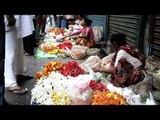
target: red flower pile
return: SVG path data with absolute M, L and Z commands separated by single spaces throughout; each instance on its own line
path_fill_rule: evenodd
M 65 69 L 61 70 L 61 74 L 63 74 L 65 76 L 69 76 L 76 77 L 81 74 L 85 74 L 85 71 L 79 66 L 77 61 L 70 61 L 66 64 Z
M 105 85 L 100 83 L 97 83 L 93 80 L 91 80 L 89 85 L 92 89 L 93 91 L 97 90 L 102 91 L 109 91 Z
M 58 45 L 59 49 L 65 49 L 66 51 L 66 47 L 70 49 L 71 51 L 72 47 L 72 44 L 69 42 L 65 42 L 67 43 L 63 43 Z

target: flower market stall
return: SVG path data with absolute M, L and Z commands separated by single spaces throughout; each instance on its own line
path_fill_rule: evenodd
M 110 82 L 105 79 L 104 78 L 102 74 L 98 72 L 93 72 L 89 67 L 85 66 L 86 67 L 85 69 L 81 67 L 80 66 L 77 61 L 70 61 L 66 63 L 60 62 L 51 61 L 43 66 L 43 70 L 36 73 L 36 78 L 35 76 L 36 83 L 34 87 L 31 91 L 32 98 L 31 99 L 31 105 L 138 105 L 155 104 L 152 94 L 150 96 L 145 102 L 142 102 L 141 98 L 139 94 L 135 94 L 130 87 L 126 88 L 114 87 Z
M 62 39 L 68 34 L 67 29 L 61 28 L 57 28 L 49 30 L 40 46 L 38 48 L 35 55 L 35 58 L 39 59 L 48 58 L 55 58 L 60 57 L 64 58 L 67 57 L 65 53 L 66 48 L 70 49 L 71 50 L 73 45 L 75 45 L 75 42 L 70 38 Z
M 75 40 L 71 37 L 65 37 L 72 31 L 62 28 L 57 28 L 49 30 L 40 46 L 38 48 L 36 52 L 35 57 L 36 59 L 51 58 L 56 58 L 60 57 L 62 58 L 71 57 L 73 59 L 82 59 L 86 57 L 86 56 L 97 55 L 100 53 L 100 49 L 96 48 L 90 48 L 90 49 L 87 47 L 79 45 L 76 45 L 76 44 Z

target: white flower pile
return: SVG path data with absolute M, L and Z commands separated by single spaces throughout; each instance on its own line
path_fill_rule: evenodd
M 73 77 L 69 76 L 66 77 L 61 74 L 58 72 L 51 72 L 51 74 L 46 78 L 40 78 L 35 85 L 35 86 L 31 91 L 32 98 L 31 99 L 31 105 L 33 102 L 38 104 L 39 105 L 50 105 L 61 104 L 59 103 L 54 103 L 54 101 L 52 97 L 54 92 L 56 92 L 56 95 L 60 96 L 62 93 L 66 93 L 69 97 L 69 98 L 73 100 L 80 99 L 85 101 L 91 94 L 92 92 L 90 87 L 89 89 L 89 83 L 92 77 L 91 75 L 81 75 L 77 77 Z M 63 100 L 62 102 L 64 102 Z

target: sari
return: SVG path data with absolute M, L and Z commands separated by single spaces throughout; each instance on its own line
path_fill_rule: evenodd
M 126 87 L 130 85 L 135 84 L 142 80 L 143 76 L 143 73 L 141 71 L 144 66 L 145 62 L 145 60 L 143 56 L 139 51 L 139 50 L 128 45 L 124 45 L 122 46 L 116 51 L 114 57 L 113 55 L 111 66 L 114 67 L 114 66 L 118 52 L 121 50 L 123 50 L 129 54 L 133 57 L 136 58 L 141 61 L 142 64 L 138 67 L 133 66 L 125 57 L 120 58 L 116 67 L 115 73 L 113 75 L 112 73 L 111 80 L 111 84 L 112 82 L 114 86 L 121 87 Z
M 88 36 L 90 37 L 84 38 L 79 38 L 76 40 L 76 44 L 79 45 L 86 46 L 90 48 L 94 46 L 94 35 L 92 29 L 90 27 L 87 27 L 83 28 L 80 30 L 81 34 L 79 35 L 85 35 L 87 31 L 89 34 Z

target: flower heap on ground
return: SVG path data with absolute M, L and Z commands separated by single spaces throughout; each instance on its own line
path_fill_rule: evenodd
M 91 80 L 90 85 L 90 86 L 93 90 L 93 98 L 91 102 L 91 105 L 127 105 L 128 103 L 126 102 L 126 98 L 125 98 L 121 95 L 116 92 L 110 92 L 108 88 L 107 90 L 107 87 L 101 83 L 95 83 L 95 81 Z
M 71 39 L 67 38 L 65 38 L 63 42 L 57 41 L 61 38 L 62 38 L 68 34 L 67 32 L 68 31 L 63 28 L 55 28 L 57 29 L 52 29 L 48 31 L 47 36 L 48 36 L 52 37 L 48 39 L 47 38 L 46 36 L 46 38 L 43 43 L 39 46 L 39 49 L 45 53 L 52 54 L 56 54 L 65 52 L 63 51 L 66 50 L 66 47 L 71 50 L 72 48 L 72 44 Z
M 59 62 L 49 62 L 49 63 L 44 65 L 42 72 L 37 72 L 35 77 L 36 81 L 35 87 L 32 90 L 32 99 L 31 101 L 36 103 L 40 105 L 66 105 L 71 104 L 71 100 L 68 94 L 69 92 L 70 96 L 71 96 L 74 85 L 78 81 L 77 76 L 84 74 L 86 74 L 83 69 L 79 67 L 78 63 L 76 61 L 72 61 L 72 62 L 65 63 Z
M 58 45 L 53 45 L 55 44 L 51 42 L 43 42 L 39 47 L 39 49 L 45 53 L 52 54 L 54 54 L 60 57 L 64 57 L 64 59 L 67 55 L 65 53 L 66 48 L 68 48 L 70 51 L 72 48 L 72 43 L 70 42 L 66 42 L 56 44 Z
M 65 105 L 80 104 L 77 102 L 81 102 L 81 104 L 98 105 L 127 105 L 126 98 L 125 98 L 117 92 L 114 91 L 110 92 L 108 88 L 104 85 L 101 83 L 96 83 L 94 80 L 94 75 L 89 74 L 84 71 L 78 64 L 78 62 L 74 61 L 69 61 L 68 63 L 58 62 L 50 62 L 44 65 L 42 72 L 37 72 L 35 77 L 36 81 L 35 87 L 32 89 L 31 94 L 32 94 L 31 103 L 35 103 L 38 105 Z

